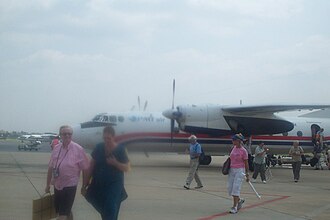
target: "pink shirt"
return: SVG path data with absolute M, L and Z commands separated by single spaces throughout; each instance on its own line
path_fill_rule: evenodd
M 80 171 L 87 169 L 89 165 L 89 161 L 85 152 L 83 148 L 72 140 L 68 146 L 68 150 L 62 148 L 62 143 L 57 144 L 53 150 L 50 158 L 49 167 L 59 167 L 59 176 L 56 178 L 52 178 L 52 183 L 56 189 L 61 190 L 65 187 L 76 186 L 78 185 L 80 175 Z
M 242 146 L 239 148 L 238 148 L 235 146 L 234 146 L 230 154 L 231 163 L 230 166 L 232 168 L 245 168 L 245 165 L 244 160 L 247 160 L 248 158 L 248 154 L 246 149 Z

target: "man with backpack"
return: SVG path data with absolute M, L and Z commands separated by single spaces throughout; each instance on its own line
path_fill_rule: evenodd
M 196 189 L 202 188 L 203 186 L 198 174 L 199 161 L 199 157 L 200 157 L 202 153 L 202 149 L 201 145 L 197 142 L 197 138 L 195 135 L 191 135 L 188 139 L 190 143 L 189 147 L 190 161 L 190 168 L 189 173 L 184 186 L 185 189 L 190 189 L 190 184 L 194 178 L 197 184 Z

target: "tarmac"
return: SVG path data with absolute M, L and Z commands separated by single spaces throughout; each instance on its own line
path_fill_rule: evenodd
M 129 155 L 132 165 L 132 170 L 125 175 L 125 185 L 129 198 L 122 203 L 119 219 L 124 220 L 150 220 L 154 219 L 161 220 L 177 219 L 188 220 L 194 219 L 199 220 L 234 219 L 283 219 L 287 220 L 308 219 L 326 220 L 330 219 L 330 170 L 315 170 L 308 166 L 303 166 L 301 173 L 301 179 L 297 184 L 293 180 L 291 166 L 275 167 L 271 168 L 272 178 L 265 185 L 259 180 L 253 184 L 261 196 L 261 200 L 257 198 L 247 182 L 243 183 L 241 195 L 245 200 L 243 208 L 236 214 L 229 214 L 228 211 L 232 204 L 232 199 L 226 192 L 227 177 L 221 174 L 220 167 L 226 157 L 212 157 L 213 161 L 210 166 L 203 166 L 198 170 L 204 186 L 202 189 L 193 189 L 195 183 L 193 182 L 191 190 L 185 190 L 183 186 L 189 170 L 189 159 L 187 155 L 170 154 L 164 153 L 151 154 L 148 158 L 143 154 L 134 153 Z M 43 194 L 45 186 L 47 166 L 50 154 L 47 150 L 35 152 L 25 152 L 14 150 L 9 151 L 4 147 L 6 143 L 2 141 L 0 145 L 0 220 L 21 220 L 32 219 L 32 200 L 38 198 Z M 77 190 L 77 194 L 72 212 L 76 220 L 102 219 L 99 215 Z M 80 181 L 78 188 L 82 185 Z

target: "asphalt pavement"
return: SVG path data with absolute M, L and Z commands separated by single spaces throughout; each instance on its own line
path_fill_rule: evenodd
M 133 170 L 125 175 L 125 184 L 129 198 L 122 203 L 119 220 L 142 220 L 155 219 L 159 220 L 178 219 L 197 219 L 201 220 L 224 219 L 287 219 L 291 220 L 302 219 L 309 219 L 326 220 L 330 219 L 330 170 L 316 170 L 304 165 L 301 172 L 301 181 L 297 183 L 293 182 L 291 166 L 275 167 L 271 169 L 273 177 L 265 185 L 259 180 L 254 185 L 262 199 L 258 199 L 247 183 L 243 183 L 241 196 L 247 200 L 238 214 L 233 215 L 228 213 L 233 200 L 227 195 L 226 188 L 227 176 L 220 174 L 220 166 L 226 157 L 213 157 L 212 165 L 200 167 L 199 172 L 204 185 L 202 189 L 184 190 L 183 185 L 188 173 L 189 160 L 186 155 L 151 153 L 149 159 L 143 154 L 129 154 Z M 0 140 L 0 219 L 11 219 L 20 220 L 31 219 L 32 213 L 32 200 L 38 198 L 45 188 L 47 166 L 50 155 L 49 145 L 43 144 L 40 151 L 33 152 L 18 151 L 15 142 Z M 101 219 L 99 215 L 85 199 L 77 192 L 73 210 L 74 218 L 80 220 Z

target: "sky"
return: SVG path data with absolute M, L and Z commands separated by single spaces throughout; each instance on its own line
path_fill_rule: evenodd
M 184 104 L 201 104 L 208 103 L 224 105 L 237 105 L 241 102 L 246 105 L 263 104 L 330 104 L 330 23 L 330 1 L 323 0 L 165 0 L 21 0 L 1 0 L 0 8 L 0 131 L 56 132 L 61 124 L 75 125 L 90 120 L 96 113 L 129 111 L 134 106 L 138 110 L 138 96 L 141 101 L 141 107 L 148 101 L 147 111 L 162 111 L 172 106 L 172 82 L 175 78 L 175 105 Z

